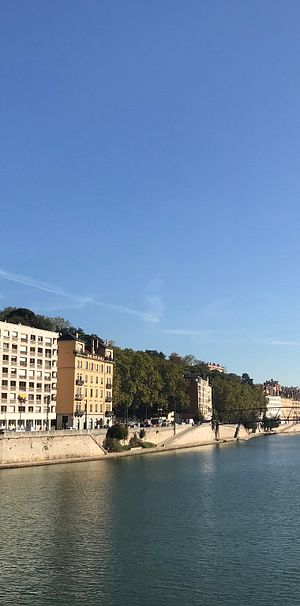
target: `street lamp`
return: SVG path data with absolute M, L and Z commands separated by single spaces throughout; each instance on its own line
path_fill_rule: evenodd
M 19 403 L 19 407 L 20 419 L 19 424 L 20 422 L 20 428 L 21 430 L 22 422 L 22 418 L 21 420 L 22 412 L 25 412 L 25 404 L 24 406 L 26 399 L 26 395 L 24 394 L 18 394 L 18 398 L 17 398 Z

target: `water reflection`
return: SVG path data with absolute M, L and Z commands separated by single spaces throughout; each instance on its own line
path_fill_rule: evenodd
M 300 496 L 300 438 L 276 437 L 228 447 L 195 449 L 179 453 L 48 467 L 0 471 L 1 490 L 0 505 L 2 523 L 0 597 L 0 604 L 88 606 L 98 604 L 102 606 L 169 605 L 236 606 L 242 603 L 281 606 L 283 599 L 288 605 L 300 602 L 298 566 L 300 524 L 298 520 L 298 504 Z

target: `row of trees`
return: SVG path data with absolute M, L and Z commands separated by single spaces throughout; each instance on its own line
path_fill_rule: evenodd
M 128 409 L 131 416 L 143 417 L 154 415 L 159 411 L 163 414 L 174 410 L 174 405 L 179 413 L 184 411 L 189 406 L 188 383 L 185 377 L 208 377 L 213 390 L 213 402 L 215 418 L 222 422 L 236 422 L 251 427 L 266 410 L 266 402 L 262 386 L 253 384 L 253 381 L 246 372 L 241 376 L 234 374 L 219 373 L 218 371 L 211 372 L 206 364 L 190 355 L 182 357 L 174 353 L 167 358 L 162 352 L 152 351 L 136 351 L 115 347 L 114 394 L 114 409 L 117 414 L 124 417 Z
M 179 414 L 187 408 L 189 404 L 187 375 L 192 377 L 200 376 L 208 378 L 213 389 L 213 401 L 215 417 L 222 422 L 238 422 L 251 426 L 266 409 L 266 404 L 262 386 L 254 385 L 252 380 L 246 372 L 242 376 L 216 372 L 211 372 L 206 364 L 192 355 L 182 357 L 175 353 L 167 357 L 161 352 L 151 350 L 141 351 L 135 351 L 131 349 L 124 349 L 114 346 L 115 367 L 114 372 L 113 406 L 116 414 L 122 418 L 128 413 L 130 417 L 146 418 L 158 414 L 162 415 L 175 409 Z M 68 332 L 78 332 L 81 339 L 87 342 L 89 336 L 83 329 L 73 327 L 70 322 L 61 317 L 51 317 L 35 314 L 32 310 L 24 308 L 8 307 L 0 311 L 0 320 L 14 323 L 18 323 L 46 330 L 53 330 L 61 333 Z

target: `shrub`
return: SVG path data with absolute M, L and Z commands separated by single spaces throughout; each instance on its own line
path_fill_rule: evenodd
M 141 429 L 139 433 L 140 440 L 141 439 L 143 439 L 145 437 L 146 433 L 144 429 Z
M 152 448 L 157 446 L 156 444 L 149 442 L 141 442 L 142 449 L 143 448 Z
M 103 447 L 109 452 L 120 452 L 128 450 L 130 450 L 130 446 L 126 445 L 122 445 L 119 440 L 109 437 L 107 437 L 103 443 Z
M 140 438 L 138 438 L 136 433 L 131 437 L 129 443 L 130 447 L 134 448 L 137 447 L 141 447 L 143 443 L 142 442 Z
M 124 425 L 117 423 L 108 428 L 106 436 L 107 438 L 111 438 L 117 440 L 123 440 L 127 439 L 128 435 L 128 427 Z

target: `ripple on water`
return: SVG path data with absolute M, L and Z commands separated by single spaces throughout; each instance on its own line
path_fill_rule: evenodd
M 2 533 L 1 540 L 0 602 L 4 605 L 65 605 L 138 606 L 191 605 L 212 606 L 263 605 L 267 606 L 296 605 L 300 600 L 298 560 L 300 553 L 298 510 L 300 499 L 300 437 L 276 436 L 267 440 L 259 439 L 236 447 L 207 449 L 169 455 L 5 471 L 0 472 L 1 484 L 0 504 Z

